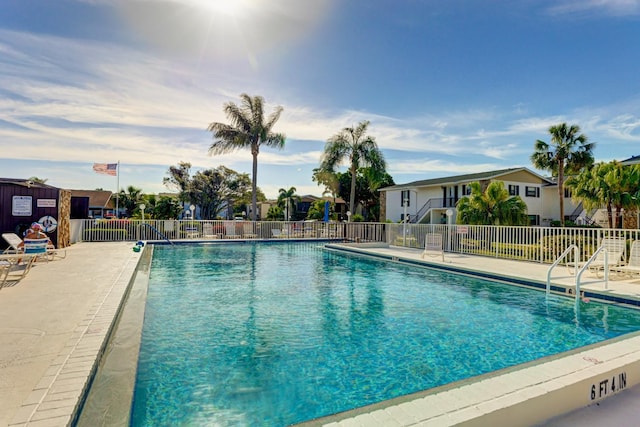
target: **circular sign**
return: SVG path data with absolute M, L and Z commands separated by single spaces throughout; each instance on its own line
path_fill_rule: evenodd
M 38 222 L 42 225 L 44 231 L 48 233 L 54 231 L 57 227 L 57 222 L 55 218 L 51 216 L 42 216 L 44 217 L 40 218 Z

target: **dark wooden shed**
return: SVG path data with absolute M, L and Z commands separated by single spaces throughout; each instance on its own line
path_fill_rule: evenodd
M 32 222 L 38 222 L 42 224 L 46 233 L 57 247 L 68 247 L 70 198 L 70 192 L 45 184 L 35 182 L 25 179 L 0 178 L 0 233 L 14 232 L 21 237 Z M 7 246 L 3 238 L 0 243 L 3 248 Z

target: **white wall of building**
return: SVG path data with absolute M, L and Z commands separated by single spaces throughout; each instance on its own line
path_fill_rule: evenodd
M 526 205 L 528 215 L 535 216 L 539 225 L 548 226 L 554 220 L 559 220 L 557 190 L 557 186 L 549 185 L 534 174 L 522 170 L 504 177 L 512 179 L 503 181 L 508 192 L 509 187 L 519 195 Z M 431 185 L 433 186 L 409 189 L 410 202 L 406 212 L 412 217 L 431 199 L 442 201 L 444 194 L 443 185 Z M 404 209 L 401 202 L 402 189 L 386 191 L 386 219 L 397 222 L 403 217 Z M 439 223 L 444 219 L 443 215 L 450 206 L 444 206 L 434 209 L 428 222 L 433 223 Z M 455 192 L 448 189 L 458 189 L 458 199 L 464 197 L 463 186 L 467 188 L 470 182 L 458 183 L 447 185 L 447 197 Z M 565 216 L 573 214 L 577 206 L 568 196 L 565 200 Z

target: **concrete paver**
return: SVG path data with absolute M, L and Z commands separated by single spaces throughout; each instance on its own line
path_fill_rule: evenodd
M 86 383 L 105 335 L 99 340 L 91 340 L 89 326 L 96 327 L 95 316 L 109 299 L 122 300 L 123 287 L 129 282 L 141 253 L 132 252 L 131 242 L 109 242 L 105 243 L 80 243 L 68 248 L 66 258 L 48 262 L 38 261 L 24 279 L 0 290 L 0 426 L 24 425 L 44 418 L 50 420 L 49 425 L 67 425 L 69 415 L 78 403 L 79 392 Z M 45 404 L 48 395 L 63 398 L 70 390 L 72 397 L 63 401 L 63 405 Z M 63 374 L 75 370 L 77 376 L 68 381 Z M 111 310 L 109 325 L 116 310 Z M 76 358 L 84 356 L 84 362 Z M 76 370 L 70 367 L 75 362 Z

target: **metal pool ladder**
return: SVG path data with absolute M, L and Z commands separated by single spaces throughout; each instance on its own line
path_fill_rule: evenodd
M 551 273 L 554 268 L 573 250 L 574 254 L 574 274 L 576 277 L 576 298 L 578 298 L 579 292 L 578 293 L 579 285 L 578 281 L 579 279 L 578 271 L 579 255 L 579 249 L 577 245 L 571 243 L 563 252 L 549 268 L 547 272 L 546 293 L 548 297 L 550 293 L 551 277 Z
M 144 226 L 145 226 L 156 232 L 159 235 L 170 244 L 173 245 L 173 243 L 165 234 L 161 232 L 156 228 L 150 224 L 146 223 L 144 223 L 139 225 L 140 228 Z

